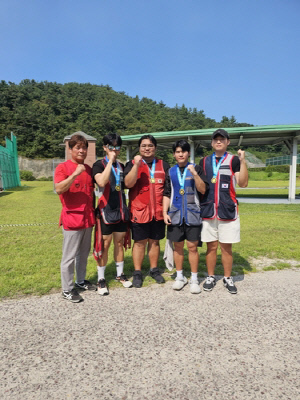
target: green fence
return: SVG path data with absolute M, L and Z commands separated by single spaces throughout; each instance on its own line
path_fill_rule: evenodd
M 5 138 L 6 142 L 6 147 L 0 146 L 0 190 L 4 190 L 12 187 L 21 186 L 19 172 L 18 160 L 17 147 L 17 140 L 15 136 L 11 132 L 11 139 Z
M 270 158 L 266 159 L 266 166 L 271 165 L 290 165 L 291 160 L 291 156 L 289 155 L 284 155 L 286 156 L 282 156 Z M 297 164 L 300 164 L 300 154 L 298 154 L 297 157 Z

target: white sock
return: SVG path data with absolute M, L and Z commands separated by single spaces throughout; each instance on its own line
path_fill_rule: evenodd
M 116 264 L 117 275 L 118 277 L 121 276 L 122 272 L 123 274 L 124 266 L 124 261 L 120 262 L 116 262 L 115 264 Z
M 177 269 L 176 274 L 177 272 L 177 278 L 182 279 L 183 279 L 183 270 L 178 271 Z
M 193 280 L 198 281 L 198 274 L 197 273 L 193 273 L 192 271 L 191 276 L 191 280 L 192 280 L 195 281 Z
M 98 282 L 101 279 L 105 279 L 105 272 L 106 266 L 97 266 L 98 276 Z

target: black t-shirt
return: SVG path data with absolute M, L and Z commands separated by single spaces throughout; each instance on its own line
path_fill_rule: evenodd
M 165 196 L 169 198 L 171 197 L 171 185 L 170 176 L 171 175 L 167 174 L 165 183 L 163 196 Z M 206 190 L 207 190 L 209 186 L 206 180 L 206 177 L 204 173 L 203 169 L 204 168 L 199 165 L 195 165 L 195 169 L 200 178 L 203 180 L 206 185 Z M 186 167 L 181 167 L 179 168 L 181 173 L 182 174 L 185 168 Z
M 232 169 L 234 173 L 239 172 L 240 170 L 240 161 L 238 157 L 239 156 L 234 156 L 232 160 Z M 202 158 L 199 163 L 203 170 L 203 166 L 204 158 Z M 221 158 L 222 157 L 216 157 L 216 158 L 217 164 Z
M 130 161 L 126 163 L 124 171 L 124 177 L 130 172 L 134 164 L 133 165 L 132 161 Z M 168 170 L 169 170 L 170 166 L 166 161 L 162 160 L 163 162 L 163 168 L 166 174 L 167 174 Z M 149 162 L 151 163 L 147 163 L 148 166 L 151 171 L 153 161 Z
M 99 173 L 103 173 L 105 167 L 102 161 L 104 160 L 98 160 L 93 164 L 92 171 L 92 176 L 93 178 L 95 183 L 96 183 L 95 179 L 95 175 Z M 124 189 L 124 180 L 122 171 L 124 171 L 124 163 L 123 165 L 120 161 L 119 163 L 121 166 L 121 175 L 120 173 L 121 187 L 123 191 Z M 117 168 L 117 164 L 115 161 L 112 165 L 112 167 L 116 169 Z

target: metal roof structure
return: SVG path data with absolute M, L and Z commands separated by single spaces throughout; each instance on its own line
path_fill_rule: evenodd
M 260 126 L 246 127 L 224 128 L 230 135 L 231 146 L 249 145 L 254 146 L 274 144 L 291 140 L 295 137 L 300 137 L 300 124 L 295 125 L 280 125 Z M 159 132 L 149 133 L 157 139 L 159 148 L 166 148 L 170 144 L 181 138 L 186 139 L 204 147 L 211 147 L 211 134 L 218 128 L 211 128 L 207 129 L 180 131 Z M 137 145 L 138 141 L 142 134 L 137 134 L 131 135 L 122 136 L 123 145 L 130 146 Z
M 289 192 L 289 201 L 295 200 L 296 182 L 297 145 L 300 135 L 300 124 L 295 125 L 270 125 L 247 127 L 224 128 L 229 133 L 230 139 L 230 146 L 235 146 L 239 148 L 242 146 L 251 146 L 272 145 L 284 142 L 289 149 L 291 156 Z M 194 159 L 195 149 L 201 146 L 207 148 L 211 148 L 211 135 L 217 128 L 181 131 L 157 132 L 151 133 L 157 140 L 158 144 L 158 148 L 165 149 L 171 149 L 171 145 L 177 140 L 182 139 L 188 140 L 191 146 L 191 154 L 190 158 L 193 163 Z M 134 154 L 138 151 L 138 141 L 143 134 L 130 135 L 122 136 L 123 145 L 127 147 L 127 160 L 130 160 Z

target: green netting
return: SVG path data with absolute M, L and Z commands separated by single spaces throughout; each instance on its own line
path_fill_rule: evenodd
M 289 155 L 284 155 L 286 156 L 282 156 L 270 158 L 266 159 L 266 166 L 271 165 L 290 165 L 291 161 L 291 156 Z M 300 154 L 298 154 L 297 157 L 297 164 L 300 164 Z
M 0 146 L 0 189 L 3 190 L 17 186 L 21 186 L 19 174 L 18 160 L 17 149 L 16 137 L 11 133 L 11 141 L 6 137 L 6 147 Z

